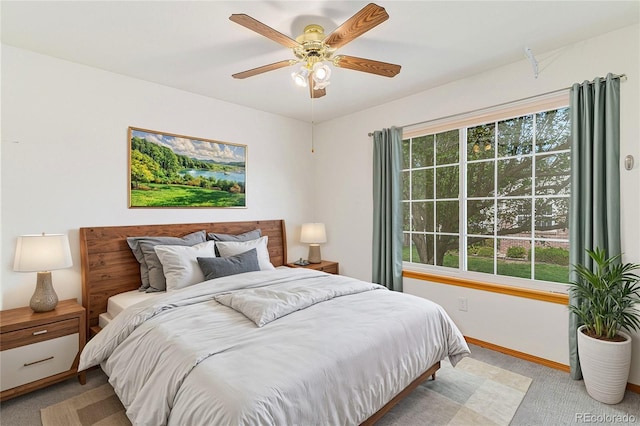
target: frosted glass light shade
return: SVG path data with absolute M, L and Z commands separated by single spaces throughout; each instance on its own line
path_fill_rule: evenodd
M 43 234 L 36 235 L 27 235 L 19 236 L 17 241 L 16 252 L 14 263 L 14 271 L 23 272 L 37 272 L 48 271 L 70 267 L 72 266 L 72 259 L 67 236 L 62 234 Z
M 314 83 L 315 81 L 314 89 L 319 90 L 327 87 L 330 83 L 329 79 L 331 75 L 331 69 L 326 65 L 321 62 L 317 62 L 313 67 L 313 76 L 312 76 Z
M 304 243 L 317 244 L 326 242 L 326 234 L 325 225 L 322 223 L 306 223 L 302 225 L 300 242 Z
M 296 85 L 297 85 L 301 87 L 306 87 L 308 86 L 308 82 L 309 70 L 303 66 L 300 70 L 291 74 L 292 78 Z

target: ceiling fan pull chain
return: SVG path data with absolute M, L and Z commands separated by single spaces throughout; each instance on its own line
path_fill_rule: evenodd
M 314 97 L 311 97 L 311 152 L 315 154 L 314 137 Z

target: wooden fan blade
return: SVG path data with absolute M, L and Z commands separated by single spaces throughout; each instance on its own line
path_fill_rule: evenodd
M 228 18 L 232 21 L 268 38 L 286 47 L 291 48 L 299 47 L 300 45 L 298 42 L 253 18 L 245 14 L 233 14 Z
M 370 3 L 346 21 L 331 34 L 325 38 L 324 43 L 328 45 L 332 48 L 338 48 L 344 45 L 388 19 L 389 17 L 385 9 L 375 4 Z
M 289 66 L 294 64 L 297 62 L 294 60 L 284 60 L 282 61 L 263 66 L 252 69 L 238 73 L 232 75 L 232 77 L 238 79 L 242 79 L 253 76 L 270 71 Z
M 314 89 L 315 82 L 313 80 L 312 75 L 309 75 L 308 80 L 308 84 L 310 91 L 310 97 L 314 99 L 319 98 L 326 95 L 326 90 L 325 88 L 321 89 Z
M 333 61 L 335 66 L 348 69 L 370 73 L 392 78 L 400 72 L 401 66 L 399 65 L 362 58 L 345 55 L 340 55 L 335 57 Z

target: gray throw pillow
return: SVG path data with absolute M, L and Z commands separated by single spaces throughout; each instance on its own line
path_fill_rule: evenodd
M 240 234 L 236 235 L 230 234 L 212 233 L 208 233 L 207 236 L 208 240 L 221 241 L 248 241 L 256 239 L 262 236 L 260 228 Z
M 164 275 L 162 267 L 153 247 L 156 245 L 173 245 L 192 246 L 206 241 L 206 231 L 202 230 L 186 235 L 183 237 L 170 237 L 164 236 L 156 237 L 152 236 L 134 237 L 128 237 L 127 242 L 140 266 L 141 284 L 139 291 L 162 291 L 167 288 L 164 282 Z M 154 269 L 153 278 L 150 275 L 150 267 Z M 147 250 L 143 250 L 142 243 L 144 243 Z M 157 277 L 159 272 L 161 278 Z M 155 285 L 151 285 L 152 280 Z
M 223 258 L 219 257 L 205 258 L 197 257 L 198 263 L 204 275 L 206 280 L 247 272 L 260 271 L 257 255 L 257 251 L 255 248 L 238 255 Z
M 231 234 L 213 233 L 207 233 L 207 239 L 212 240 L 218 242 L 242 242 L 254 240 L 260 238 L 262 235 L 260 229 L 256 229 L 244 233 L 235 235 Z M 216 256 L 221 256 L 217 247 L 215 249 Z

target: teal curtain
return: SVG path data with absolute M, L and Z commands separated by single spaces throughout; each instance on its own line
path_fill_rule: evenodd
M 593 82 L 575 83 L 570 90 L 571 129 L 571 198 L 569 218 L 570 236 L 570 263 L 594 267 L 585 249 L 603 248 L 610 257 L 621 252 L 620 233 L 620 183 L 619 124 L 620 120 L 619 91 L 620 79 L 608 73 L 606 79 L 596 78 Z M 577 328 L 581 325 L 575 314 L 570 314 L 569 323 L 569 341 L 571 378 L 582 379 L 577 347 Z M 578 276 L 572 269 L 569 280 L 574 281 Z M 577 300 L 571 295 L 569 303 L 576 304 Z
M 375 131 L 373 135 L 374 152 L 373 179 L 373 262 L 372 281 L 385 286 L 391 290 L 402 291 L 402 247 L 403 239 L 402 230 L 401 175 L 402 153 L 402 128 L 391 127 L 380 131 Z

